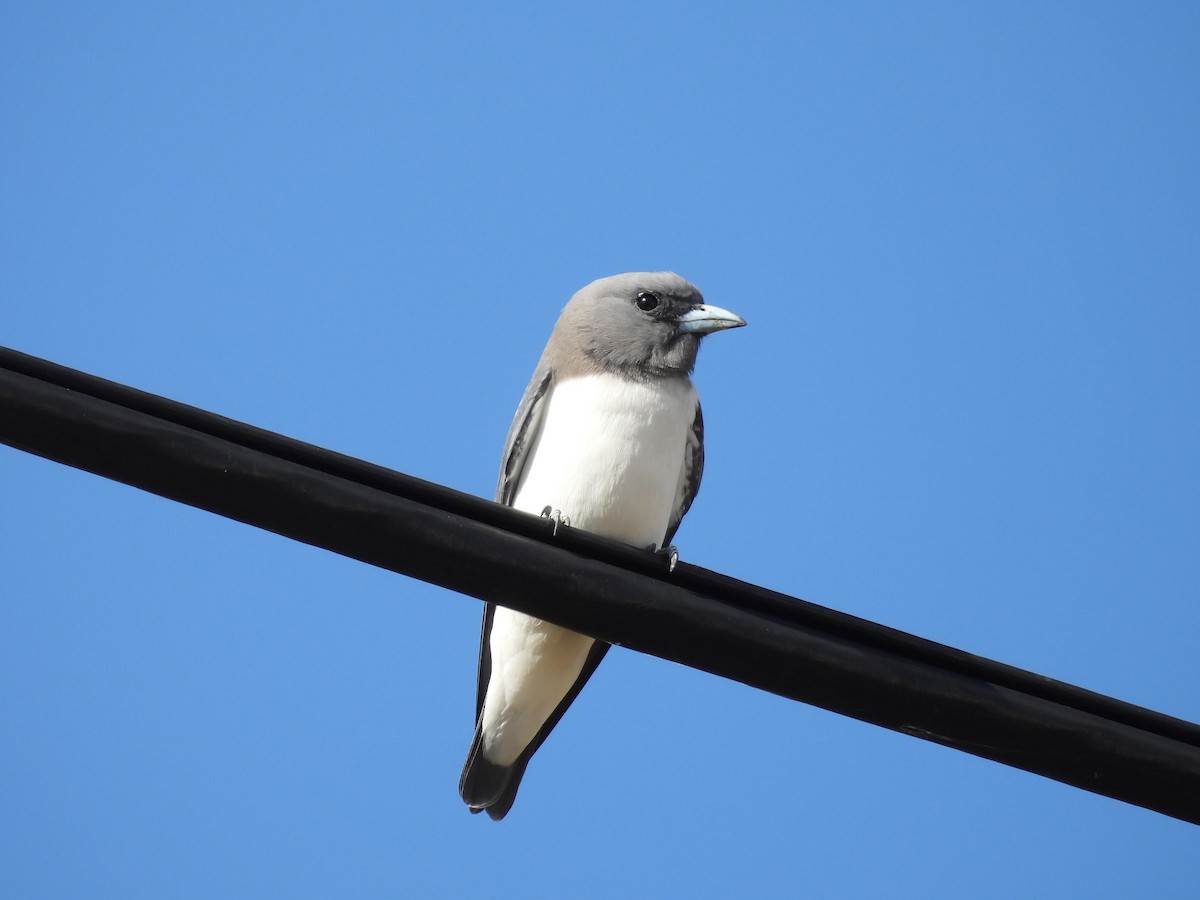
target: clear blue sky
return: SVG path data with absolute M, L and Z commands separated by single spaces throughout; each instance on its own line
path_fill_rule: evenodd
M 42 2 L 0 7 L 0 343 L 479 495 L 489 496 L 507 423 L 558 311 L 573 291 L 597 276 L 635 269 L 675 269 L 751 325 L 707 342 L 696 374 L 709 426 L 706 483 L 677 540 L 685 560 L 1194 721 L 1200 719 L 1200 350 L 1200 8 L 1193 3 L 683 4 L 97 4 Z M 781 896 L 847 897 L 1200 896 L 1200 832 L 1194 826 L 627 651 L 614 651 L 532 766 L 512 815 L 500 824 L 466 814 L 455 787 L 472 728 L 478 602 L 0 447 L 0 895 L 14 897 Z

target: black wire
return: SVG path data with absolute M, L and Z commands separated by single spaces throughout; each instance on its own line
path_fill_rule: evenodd
M 0 442 L 399 572 L 527 612 L 610 641 L 1172 815 L 1200 824 L 1200 726 L 682 563 L 673 573 L 654 555 L 571 528 L 551 539 L 547 522 L 500 505 L 17 352 L 0 347 Z

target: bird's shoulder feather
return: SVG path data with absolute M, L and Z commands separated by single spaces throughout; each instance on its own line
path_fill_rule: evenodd
M 495 497 L 496 502 L 511 506 L 532 446 L 536 438 L 541 421 L 545 413 L 545 400 L 554 381 L 554 371 L 544 366 L 535 371 L 525 391 L 509 429 L 503 452 Z

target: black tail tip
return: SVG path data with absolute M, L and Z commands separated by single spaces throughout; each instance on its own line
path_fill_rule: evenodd
M 473 815 L 486 810 L 491 819 L 498 821 L 508 814 L 514 800 L 525 767 L 522 763 L 512 766 L 501 766 L 487 760 L 482 750 L 478 728 L 460 778 L 459 793 Z

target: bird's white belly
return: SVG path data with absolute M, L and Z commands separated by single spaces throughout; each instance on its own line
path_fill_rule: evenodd
M 670 524 L 689 432 L 695 416 L 696 394 L 689 380 L 680 378 L 644 383 L 605 374 L 571 378 L 555 386 L 545 401 L 547 408 L 512 506 L 538 514 L 548 505 L 569 517 L 572 525 L 638 546 L 660 545 Z
M 693 386 L 685 378 L 645 385 L 606 374 L 567 379 L 553 388 L 537 435 L 512 506 L 536 514 L 548 506 L 561 511 L 575 526 L 638 546 L 660 544 L 670 523 L 697 401 Z M 484 752 L 490 760 L 506 766 L 515 761 L 576 681 L 594 639 L 501 607 L 496 607 L 489 639 L 492 669 L 483 711 Z

